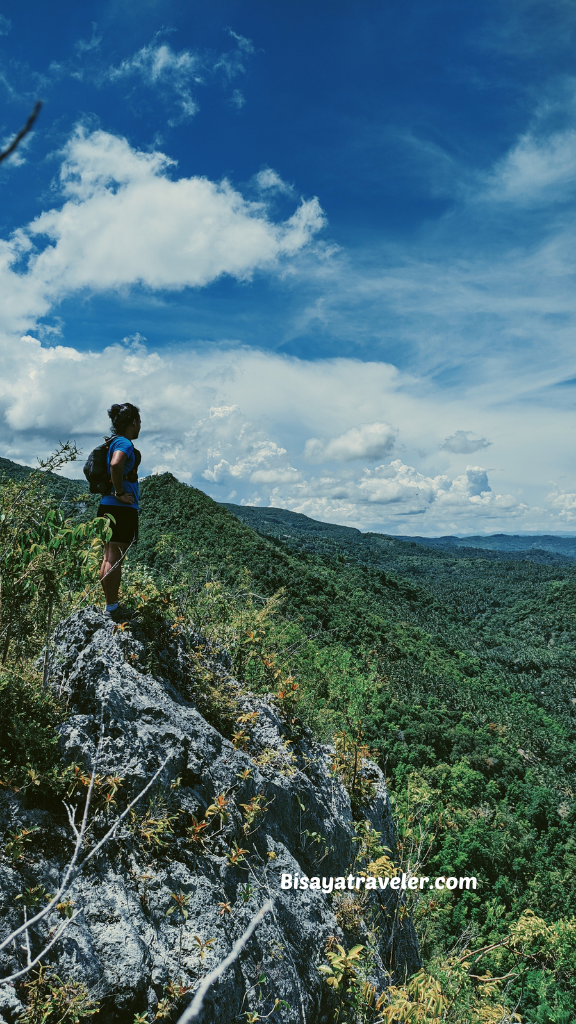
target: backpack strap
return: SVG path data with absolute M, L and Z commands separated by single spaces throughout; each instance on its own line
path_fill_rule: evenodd
M 135 459 L 135 464 L 131 471 L 123 473 L 123 479 L 127 479 L 131 482 L 136 482 L 137 476 L 135 480 L 129 479 L 137 470 L 141 460 L 141 453 L 135 448 L 131 439 L 127 438 L 123 435 L 118 434 L 104 439 L 107 444 L 107 463 L 110 472 L 109 455 L 109 449 L 113 441 L 120 437 L 127 441 L 132 447 Z

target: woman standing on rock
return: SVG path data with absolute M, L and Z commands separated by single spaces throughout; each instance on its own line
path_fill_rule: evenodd
M 141 426 L 139 408 L 130 403 L 112 405 L 108 412 L 113 426 L 107 456 L 108 473 L 111 484 L 111 493 L 102 497 L 97 513 L 98 517 L 113 516 L 115 523 L 111 523 L 112 537 L 105 547 L 103 560 L 100 571 L 100 579 L 106 600 L 105 615 L 115 621 L 122 621 L 130 617 L 130 612 L 120 606 L 118 599 L 121 576 L 121 563 L 128 549 L 138 539 L 138 519 L 139 503 L 138 468 L 141 458 L 140 453 L 133 447 L 133 441 L 138 438 Z

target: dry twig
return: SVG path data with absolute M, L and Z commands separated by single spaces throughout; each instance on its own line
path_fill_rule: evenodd
M 202 1008 L 205 996 L 212 984 L 221 978 L 229 966 L 238 958 L 239 954 L 267 913 L 271 912 L 273 908 L 272 901 L 268 900 L 252 919 L 248 927 L 236 942 L 227 957 L 212 971 L 204 977 L 191 1003 L 178 1020 L 176 1024 L 187 1024 L 197 1018 Z
M 29 132 L 32 128 L 37 118 L 42 106 L 42 102 L 38 100 L 35 105 L 34 108 L 23 127 L 18 133 L 7 148 L 0 153 L 0 163 L 14 152 L 22 140 Z
M 27 957 L 26 967 L 0 980 L 0 984 L 10 983 L 26 974 L 39 963 L 81 911 L 77 910 L 66 920 L 34 959 L 30 957 L 29 929 L 42 921 L 58 904 L 87 864 L 108 842 L 133 808 L 152 787 L 166 765 L 171 755 L 167 756 L 147 784 L 118 817 L 103 837 L 81 861 L 80 857 L 83 849 L 91 800 L 104 737 L 104 726 L 102 721 L 100 731 L 100 735 L 84 809 L 82 820 L 79 827 L 75 821 L 76 809 L 64 802 L 70 825 L 76 841 L 72 857 L 65 870 L 63 879 L 56 893 L 50 900 L 46 906 L 29 920 L 24 912 L 24 923 L 7 936 L 0 944 L 0 951 L 13 942 L 23 933 L 26 945 Z

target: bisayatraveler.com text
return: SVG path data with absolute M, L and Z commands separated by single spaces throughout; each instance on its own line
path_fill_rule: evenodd
M 431 879 L 427 876 L 414 876 L 403 873 L 398 876 L 355 876 L 351 874 L 347 876 L 323 877 L 281 873 L 281 890 L 316 890 L 329 893 L 335 890 L 384 890 L 388 888 L 395 890 L 422 890 L 426 887 L 430 889 L 467 890 L 477 888 L 477 879 L 473 876 L 440 876 Z

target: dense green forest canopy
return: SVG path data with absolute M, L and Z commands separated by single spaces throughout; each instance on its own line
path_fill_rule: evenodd
M 479 946 L 500 941 L 527 908 L 552 925 L 576 915 L 576 563 L 568 549 L 547 551 L 528 538 L 529 549 L 508 551 L 394 538 L 316 522 L 285 510 L 226 507 L 165 473 L 142 481 L 141 537 L 130 563 L 152 574 L 160 588 L 186 584 L 197 594 L 218 594 L 218 615 L 227 629 L 212 621 L 215 639 L 234 644 L 236 672 L 253 688 L 275 688 L 271 666 L 298 683 L 297 712 L 324 740 L 343 729 L 355 743 L 366 743 L 386 773 L 397 819 L 400 860 L 430 875 L 477 875 L 477 892 L 422 894 L 413 910 L 426 963 L 465 943 Z M 575 970 L 553 975 L 541 966 L 523 975 L 517 992 L 525 1019 L 538 1024 L 576 1020 Z M 98 498 L 83 496 L 84 484 L 47 474 L 44 485 L 80 521 L 93 517 Z M 260 659 L 240 657 L 247 639 L 232 632 L 235 607 L 276 608 L 258 621 Z M 511 970 L 515 959 L 501 947 L 489 969 L 497 976 Z M 27 470 L 2 459 L 0 466 L 11 479 L 25 479 Z
M 316 523 L 301 531 L 281 521 L 271 530 L 259 515 L 256 533 L 241 521 L 249 510 L 218 506 L 204 494 L 165 475 L 143 481 L 142 545 L 138 557 L 166 572 L 168 554 L 154 551 L 158 534 L 169 531 L 181 559 L 192 571 L 211 564 L 225 582 L 236 585 L 247 566 L 255 592 L 266 597 L 284 588 L 283 615 L 301 631 L 285 654 L 304 691 L 301 707 L 318 730 L 348 711 L 387 772 L 398 813 L 400 846 L 411 849 L 417 832 L 421 849 L 427 846 L 426 873 L 476 873 L 482 880 L 482 892 L 421 902 L 416 912 L 424 921 L 420 935 L 425 958 L 452 947 L 468 929 L 479 944 L 494 940 L 527 907 L 551 921 L 576 913 L 576 716 L 576 563 L 566 554 L 531 550 L 528 555 L 466 548 L 448 550 Z M 537 1020 L 572 1020 L 576 1009 L 572 981 L 547 989 L 545 977 L 537 973 L 523 986 L 523 1011 L 539 1013 Z

